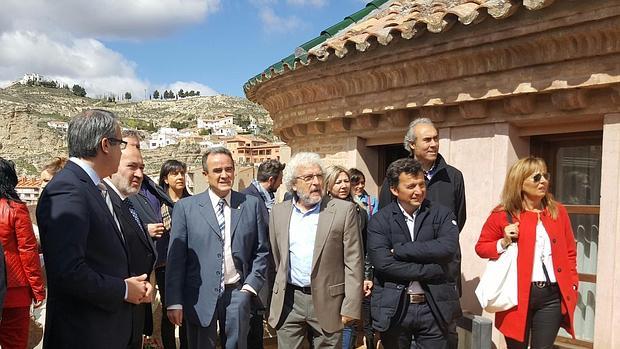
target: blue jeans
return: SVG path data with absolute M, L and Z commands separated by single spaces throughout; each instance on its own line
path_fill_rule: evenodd
M 356 341 L 356 330 L 355 325 L 348 325 L 344 327 L 343 332 L 343 349 L 350 349 L 355 347 Z

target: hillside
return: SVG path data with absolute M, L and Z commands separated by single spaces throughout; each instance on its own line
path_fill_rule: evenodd
M 271 137 L 271 120 L 267 112 L 261 107 L 243 98 L 218 95 L 220 96 L 189 97 L 177 100 L 150 100 L 138 102 L 106 102 L 86 97 L 77 97 L 67 90 L 16 85 L 0 90 L 0 155 L 15 161 L 20 175 L 38 175 L 40 168 L 53 156 L 66 156 L 66 143 L 64 131 L 56 130 L 47 125 L 47 121 L 67 121 L 74 115 L 85 109 L 100 108 L 113 111 L 121 120 L 126 127 L 142 129 L 147 136 L 149 128 L 169 127 L 171 122 L 186 123 L 189 130 L 195 130 L 197 117 L 216 118 L 224 113 L 232 114 L 240 119 L 252 117 L 256 118 L 257 122 L 265 131 L 265 136 Z M 170 157 L 192 164 L 199 164 L 200 150 L 197 144 L 181 144 L 143 151 L 148 174 L 156 172 L 162 162 Z

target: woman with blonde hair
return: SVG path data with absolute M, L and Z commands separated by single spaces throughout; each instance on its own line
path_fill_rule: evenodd
M 342 166 L 338 165 L 331 165 L 325 169 L 324 186 L 325 194 L 327 197 L 340 199 L 352 202 L 355 202 L 352 195 L 350 176 L 348 170 Z M 357 203 L 358 223 L 363 242 L 364 250 L 364 254 L 366 257 L 366 241 L 368 218 L 368 213 L 361 207 Z M 346 325 L 343 330 L 343 349 L 349 349 L 355 347 L 356 337 L 355 335 L 356 331 L 354 325 Z M 365 278 L 363 284 L 363 292 L 365 299 L 370 296 L 373 284 L 372 267 L 367 263 L 365 263 Z M 369 306 L 363 308 L 363 312 L 362 316 L 370 320 Z
M 579 280 L 576 268 L 576 255 L 575 242 L 569 217 L 566 210 L 560 203 L 556 202 L 548 191 L 550 176 L 543 158 L 528 157 L 519 160 L 511 167 L 506 177 L 500 203 L 491 213 L 483 227 L 481 234 L 475 248 L 478 255 L 483 258 L 497 259 L 511 243 L 518 243 L 517 271 L 518 287 L 518 304 L 509 310 L 498 312 L 495 317 L 495 326 L 505 335 L 508 349 L 523 348 L 552 348 L 559 329 L 563 326 L 574 338 L 573 315 L 578 297 L 577 290 Z

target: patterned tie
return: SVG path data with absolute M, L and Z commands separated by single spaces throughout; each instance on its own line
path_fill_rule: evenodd
M 221 198 L 218 203 L 218 208 L 216 214 L 220 231 L 221 255 L 222 257 L 220 281 L 220 294 L 222 294 L 225 288 L 225 281 L 224 277 L 225 269 L 224 246 L 225 228 L 225 222 L 224 207 L 226 204 L 225 198 Z
M 141 232 L 144 233 L 144 229 L 141 221 L 133 205 L 130 200 L 127 198 L 122 202 L 126 205 L 134 220 L 137 224 L 140 229 Z

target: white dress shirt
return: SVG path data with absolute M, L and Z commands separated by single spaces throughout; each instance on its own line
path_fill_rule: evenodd
M 405 218 L 405 221 L 407 225 L 412 241 L 415 241 L 415 233 L 414 229 L 415 225 L 415 219 L 418 212 L 419 208 L 414 212 L 412 216 L 407 213 L 398 202 L 398 205 L 402 212 Z M 408 294 L 424 294 L 424 291 L 421 285 L 418 281 L 411 281 L 407 291 Z

